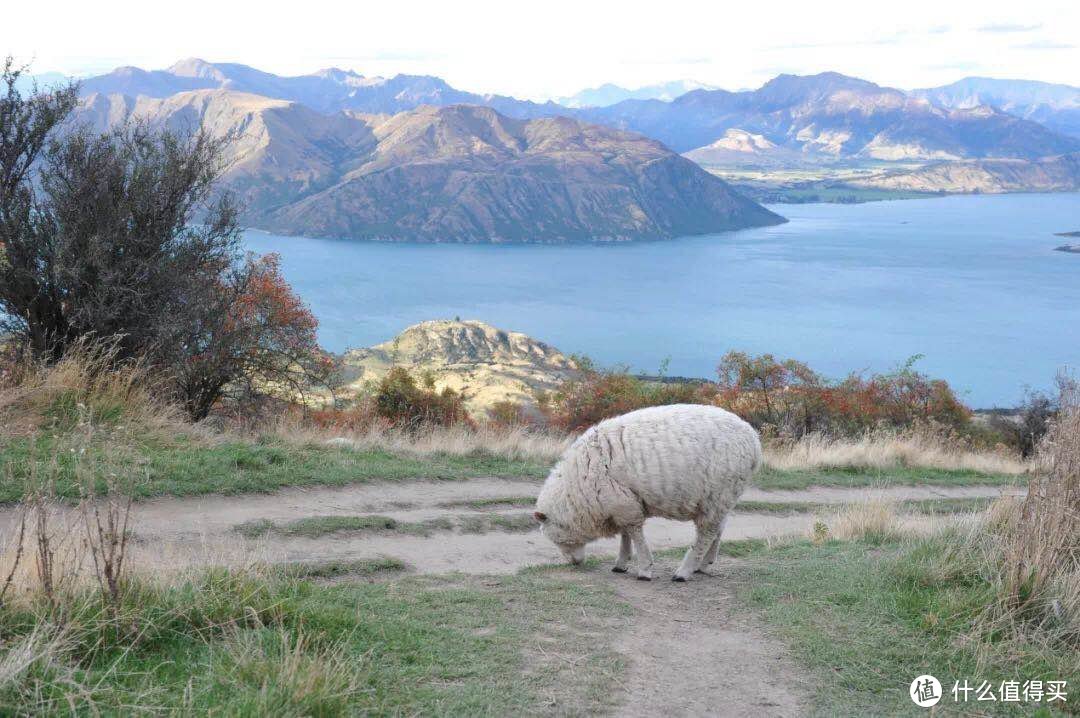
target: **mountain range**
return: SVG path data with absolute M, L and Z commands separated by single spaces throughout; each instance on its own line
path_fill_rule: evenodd
M 465 92 L 433 76 L 367 77 L 351 71 L 332 68 L 301 76 L 280 76 L 243 65 L 189 59 L 157 72 L 127 66 L 81 81 L 81 120 L 103 128 L 133 116 L 180 129 L 201 125 L 232 140 L 227 184 L 245 199 L 249 225 L 281 233 L 393 240 L 484 242 L 552 242 L 662 238 L 768 224 L 783 221 L 675 152 L 704 165 L 741 165 L 756 168 L 808 167 L 840 161 L 906 162 L 909 166 L 873 176 L 879 187 L 914 187 L 924 191 L 1005 191 L 1073 186 L 1080 138 L 1069 134 L 1080 91 L 1062 85 L 971 78 L 948 86 L 909 93 L 833 72 L 807 76 L 780 75 L 758 89 L 735 92 L 700 87 L 666 100 L 687 86 L 677 83 L 631 91 L 608 85 L 565 100 L 576 107 Z M 609 102 L 629 92 L 658 97 Z
M 644 134 L 681 153 L 705 147 L 723 138 L 730 129 L 759 135 L 779 147 L 812 157 L 896 160 L 971 159 L 994 157 L 1030 159 L 1080 150 L 1080 138 L 1068 136 L 1032 119 L 1046 115 L 1050 106 L 1063 113 L 1071 109 L 1067 86 L 1052 86 L 1037 92 L 1038 83 L 1026 83 L 1025 103 L 1001 102 L 1003 95 L 986 96 L 947 87 L 910 93 L 832 72 L 808 76 L 780 75 L 758 89 L 737 92 L 715 89 L 695 89 L 671 99 L 626 99 L 612 104 L 590 92 L 569 99 L 570 103 L 595 106 L 568 107 L 552 102 L 538 103 L 500 95 L 481 95 L 456 89 L 438 77 L 402 74 L 391 78 L 367 77 L 346 70 L 326 69 L 308 75 L 283 77 L 242 65 L 185 59 L 165 70 L 147 71 L 128 66 L 82 81 L 82 93 L 165 98 L 183 91 L 221 89 L 293 101 L 325 114 L 346 111 L 388 115 L 427 105 L 469 104 L 490 107 L 507 116 L 521 119 L 566 116 Z M 643 88 L 642 92 L 678 91 L 676 84 Z M 1012 114 L 1007 107 L 1031 112 L 1032 118 Z
M 411 110 L 423 105 L 467 104 L 489 106 L 508 116 L 526 118 L 555 115 L 565 109 L 553 103 L 538 103 L 497 95 L 483 95 L 457 90 L 440 78 L 421 75 L 397 75 L 391 78 L 367 77 L 351 71 L 332 68 L 301 76 L 280 76 L 236 63 L 212 63 L 189 57 L 164 70 L 148 71 L 133 67 L 121 67 L 107 74 L 81 80 L 82 94 L 142 96 L 164 98 L 186 91 L 220 89 L 297 102 L 319 112 L 328 114 L 343 111 L 390 114 Z
M 1075 137 L 1080 137 L 1080 88 L 1059 84 L 1022 80 L 1011 80 L 976 77 L 970 77 L 945 86 L 913 91 L 915 96 L 922 97 L 941 107 L 960 109 L 989 105 L 1019 117 L 1037 122 L 1054 131 Z
M 681 152 L 707 146 L 733 128 L 760 135 L 776 145 L 811 155 L 891 160 L 1001 157 L 1030 159 L 1080 149 L 1080 141 L 987 105 L 958 109 L 942 108 L 923 98 L 912 97 L 898 90 L 832 72 L 809 76 L 780 75 L 756 90 L 740 92 L 696 90 L 667 103 L 656 100 L 628 100 L 608 107 L 583 110 L 578 114 L 592 121 L 646 134 Z
M 649 138 L 564 117 L 520 120 L 478 105 L 425 106 L 391 115 L 341 112 L 326 116 L 300 103 L 221 89 L 186 91 L 163 98 L 94 94 L 84 97 L 79 120 L 103 128 L 132 117 L 175 128 L 204 127 L 217 136 L 233 136 L 226 181 L 248 207 L 244 219 L 251 226 L 279 233 L 398 241 L 519 242 L 617 241 L 667 238 L 779 223 L 783 219 L 732 190 L 727 184 Z

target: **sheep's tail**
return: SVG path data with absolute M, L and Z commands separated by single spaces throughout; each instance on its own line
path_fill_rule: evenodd
M 751 471 L 751 475 L 756 474 L 763 465 L 764 463 L 763 449 L 759 438 L 755 433 L 753 444 L 754 453 Z

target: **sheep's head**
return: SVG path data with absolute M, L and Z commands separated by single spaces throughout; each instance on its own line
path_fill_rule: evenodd
M 558 520 L 550 518 L 544 513 L 540 511 L 534 511 L 534 517 L 540 522 L 542 533 L 557 546 L 572 564 L 579 565 L 584 561 L 585 553 L 585 543 L 572 534 L 568 527 L 562 524 Z

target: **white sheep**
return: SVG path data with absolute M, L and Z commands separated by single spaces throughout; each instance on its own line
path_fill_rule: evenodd
M 637 578 L 651 581 L 653 557 L 642 533 L 645 520 L 651 516 L 695 521 L 696 539 L 671 580 L 683 581 L 715 560 L 726 518 L 762 461 L 762 451 L 756 430 L 735 415 L 717 407 L 698 405 L 670 405 L 643 409 L 603 421 L 582 434 L 562 456 L 548 476 L 539 495 L 534 515 L 541 523 L 542 531 L 575 565 L 583 561 L 585 544 L 593 539 L 621 534 L 620 550 L 613 572 L 627 572 L 633 542 L 638 555 Z

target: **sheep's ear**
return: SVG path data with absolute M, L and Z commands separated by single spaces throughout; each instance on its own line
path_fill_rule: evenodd
M 534 511 L 533 515 L 538 521 L 543 522 L 547 520 L 547 515 L 542 512 L 538 511 Z

